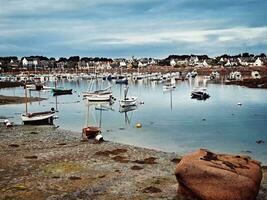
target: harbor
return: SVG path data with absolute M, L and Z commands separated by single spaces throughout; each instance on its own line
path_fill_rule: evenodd
M 78 78 L 57 78 L 43 83 L 48 89 L 39 90 L 27 88 L 28 97 L 35 97 L 42 98 L 42 100 L 27 103 L 27 108 L 29 113 L 47 112 L 55 117 L 53 121 L 54 125 L 77 133 L 81 137 L 82 130 L 89 126 L 101 129 L 101 136 L 106 140 L 169 152 L 177 152 L 183 155 L 199 148 L 205 148 L 220 152 L 239 154 L 246 154 L 266 164 L 266 143 L 256 144 L 258 140 L 266 141 L 265 129 L 266 117 L 266 94 L 265 89 L 254 89 L 233 85 L 226 85 L 223 77 L 212 78 L 199 75 L 182 79 L 179 73 L 162 74 L 158 73 L 153 75 L 156 79 L 144 75 L 138 80 L 133 77 L 128 77 L 129 82 L 126 89 L 125 84 L 116 84 L 116 79 L 104 80 L 102 75 L 98 79 Z M 22 124 L 21 116 L 25 111 L 25 103 L 1 106 L 2 121 L 6 118 L 15 124 Z M 19 96 L 23 98 L 25 94 L 24 87 L 3 88 L 0 93 L 7 96 Z M 72 94 L 54 95 L 52 90 L 55 86 L 59 88 L 72 89 Z M 131 101 L 131 105 L 123 106 L 126 98 L 137 98 Z M 92 99 L 92 95 L 101 100 Z M 108 98 L 103 101 L 103 95 Z M 205 94 L 210 95 L 207 99 Z M 107 96 L 106 88 L 109 92 Z M 50 113 L 52 108 L 54 112 Z
M 267 200 L 267 38 L 267 1 L 261 0 L 212 1 L 116 0 L 80 1 L 62 0 L 58 1 L 46 0 L 41 1 L 23 0 L 1 0 L 0 23 L 0 200 L 185 200 Z

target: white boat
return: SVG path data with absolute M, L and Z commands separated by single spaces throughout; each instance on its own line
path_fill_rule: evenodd
M 39 124 L 53 124 L 53 121 L 55 113 L 54 111 L 45 111 L 47 112 L 42 112 L 28 113 L 22 114 L 21 117 L 22 120 L 25 125 L 28 124 L 34 125 Z
M 128 96 L 127 95 L 129 87 L 127 86 L 126 85 L 124 92 L 124 98 L 119 101 L 121 107 L 125 107 L 137 105 L 137 97 L 133 96 L 126 97 Z
M 83 97 L 87 98 L 90 101 L 111 101 L 113 98 L 111 88 L 111 86 L 108 86 L 107 88 L 99 90 L 91 91 L 90 92 L 90 88 L 92 88 L 92 83 L 91 85 L 90 83 L 88 92 L 86 92 L 82 93 Z
M 112 99 L 112 93 L 110 92 L 106 92 L 108 93 L 90 93 L 92 94 L 87 93 L 86 96 L 85 96 L 88 101 L 111 101 Z
M 26 111 L 25 113 L 21 115 L 22 123 L 23 121 L 24 125 L 28 124 L 29 125 L 43 125 L 48 124 L 52 126 L 55 113 L 54 109 L 52 107 L 51 111 L 39 112 L 30 113 L 28 112 L 27 101 L 27 90 L 25 87 L 25 101 Z

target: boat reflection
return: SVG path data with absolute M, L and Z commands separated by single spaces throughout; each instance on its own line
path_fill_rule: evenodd
M 133 116 L 133 111 L 137 110 L 138 106 L 137 108 L 137 105 L 132 105 L 134 106 L 121 107 L 120 105 L 119 111 L 120 113 L 124 113 L 125 126 L 129 126 L 131 125 L 131 121 Z
M 172 112 L 173 106 L 173 91 L 176 89 L 172 88 L 174 89 L 163 90 L 163 94 L 170 94 L 170 108 Z

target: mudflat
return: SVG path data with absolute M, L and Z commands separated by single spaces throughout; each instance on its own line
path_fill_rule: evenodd
M 59 129 L 53 126 L 14 126 L 10 128 L 6 128 L 3 124 L 0 124 L 0 199 L 111 199 L 186 199 L 176 193 L 177 182 L 174 173 L 175 166 L 180 160 L 180 155 L 173 153 L 169 153 L 105 141 L 99 144 L 93 142 L 83 141 L 72 132 Z M 261 186 L 260 192 L 257 199 L 262 200 L 267 199 L 267 176 L 266 169 L 264 166 L 264 177 Z

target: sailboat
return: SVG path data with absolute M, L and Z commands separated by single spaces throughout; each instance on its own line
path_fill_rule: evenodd
M 111 88 L 113 86 L 108 86 L 107 88 L 103 89 L 97 89 L 93 91 L 92 89 L 91 91 L 92 85 L 93 87 L 92 81 L 89 85 L 89 87 L 88 92 L 86 92 L 82 93 L 83 97 L 87 98 L 89 102 L 90 101 L 111 101 L 113 98 Z
M 127 95 L 129 87 L 127 86 L 125 86 L 124 93 L 124 98 L 119 101 L 121 102 L 119 102 L 121 107 L 124 107 L 137 105 L 137 97 L 133 96 L 131 96 L 127 97 Z
M 25 87 L 25 102 L 26 112 L 20 116 L 25 126 L 26 125 L 52 125 L 55 113 L 54 109 L 52 107 L 51 111 L 39 112 L 29 113 L 28 111 L 27 100 L 27 90 Z
M 89 115 L 90 115 L 89 111 L 90 103 L 88 102 L 87 112 L 86 117 L 86 125 L 82 130 L 82 138 L 87 139 L 95 139 L 98 134 L 100 134 L 101 130 L 100 125 L 99 127 L 95 126 L 91 126 L 87 125 L 89 124 Z

